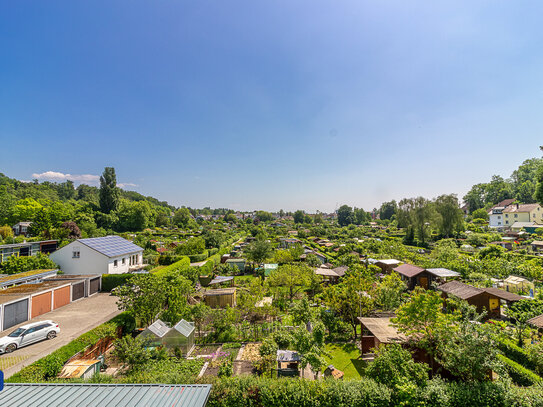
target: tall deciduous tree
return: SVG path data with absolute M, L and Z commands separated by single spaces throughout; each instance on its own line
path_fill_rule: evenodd
M 341 226 L 346 226 L 352 224 L 354 221 L 354 217 L 353 210 L 350 206 L 346 205 L 342 205 L 338 210 L 337 212 L 337 216 L 338 224 Z
M 304 212 L 301 210 L 297 210 L 294 214 L 293 218 L 295 223 L 303 223 L 304 221 Z
M 116 179 L 115 169 L 112 167 L 106 167 L 103 173 L 100 178 L 99 201 L 101 212 L 108 214 L 113 211 L 117 210 L 119 203 L 120 192 L 117 186 Z
M 453 193 L 448 195 L 442 195 L 435 199 L 435 210 L 441 215 L 439 223 L 439 228 L 441 236 L 443 236 L 447 238 L 456 234 L 462 231 L 464 225 L 463 214 L 459 207 L 458 199 Z

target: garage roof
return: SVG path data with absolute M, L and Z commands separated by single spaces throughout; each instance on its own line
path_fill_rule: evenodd
M 76 406 L 81 405 L 92 407 L 96 406 L 139 407 L 165 406 L 186 407 L 205 407 L 212 385 L 177 385 L 155 384 L 83 384 L 79 383 L 61 384 L 27 384 L 19 383 L 17 384 L 6 384 L 4 390 L 0 392 L 0 405 L 15 407 L 19 406 L 32 407 L 58 407 L 72 405 Z

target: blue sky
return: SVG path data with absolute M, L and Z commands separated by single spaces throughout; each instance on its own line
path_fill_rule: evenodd
M 543 3 L 536 1 L 326 1 L 314 0 L 234 1 L 31 1 L 19 2 L 0 0 L 0 172 L 25 181 L 52 171 L 80 181 L 82 175 L 98 176 L 106 165 L 116 167 L 118 181 L 139 192 L 169 201 L 175 205 L 225 207 L 240 209 L 331 211 L 344 202 L 368 210 L 386 200 L 422 195 L 431 198 L 444 193 L 463 194 L 475 183 L 488 181 L 493 173 L 508 176 L 524 159 L 539 155 L 538 145 L 542 144 L 543 58 L 541 18 Z

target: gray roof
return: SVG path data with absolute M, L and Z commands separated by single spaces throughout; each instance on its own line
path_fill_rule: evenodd
M 158 319 L 152 324 L 147 327 L 147 330 L 151 332 L 157 336 L 158 337 L 163 337 L 170 329 L 162 320 Z
M 111 235 L 111 236 L 92 238 L 78 239 L 77 241 L 109 257 L 113 257 L 142 251 L 144 249 L 127 240 L 119 236 Z
M 232 276 L 216 276 L 215 278 L 210 281 L 209 285 L 219 284 L 224 283 L 230 281 L 231 281 L 235 278 Z
M 174 329 L 186 337 L 188 337 L 195 329 L 194 325 L 187 321 L 183 319 L 177 323 L 172 329 Z
M 429 268 L 431 269 L 427 269 L 427 271 L 436 276 L 441 278 L 454 277 L 459 277 L 461 273 L 444 268 Z
M 59 241 L 55 240 L 46 240 L 44 241 L 34 241 L 19 243 L 0 245 L 0 249 L 8 248 L 25 247 L 43 243 L 56 243 Z
M 117 384 L 59 383 L 27 384 L 20 383 L 14 384 L 5 384 L 4 390 L 0 392 L 0 405 L 14 407 L 35 407 L 93 406 L 140 407 L 162 406 L 191 407 L 205 407 L 212 385 L 178 385 L 156 384 Z
M 298 352 L 290 350 L 277 350 L 277 361 L 280 362 L 294 362 L 301 361 L 301 357 Z

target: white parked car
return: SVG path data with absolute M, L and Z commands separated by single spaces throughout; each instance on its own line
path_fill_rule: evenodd
M 27 324 L 16 329 L 8 335 L 0 339 L 0 353 L 10 353 L 17 349 L 45 339 L 54 339 L 60 331 L 59 325 L 51 320 L 46 320 Z

